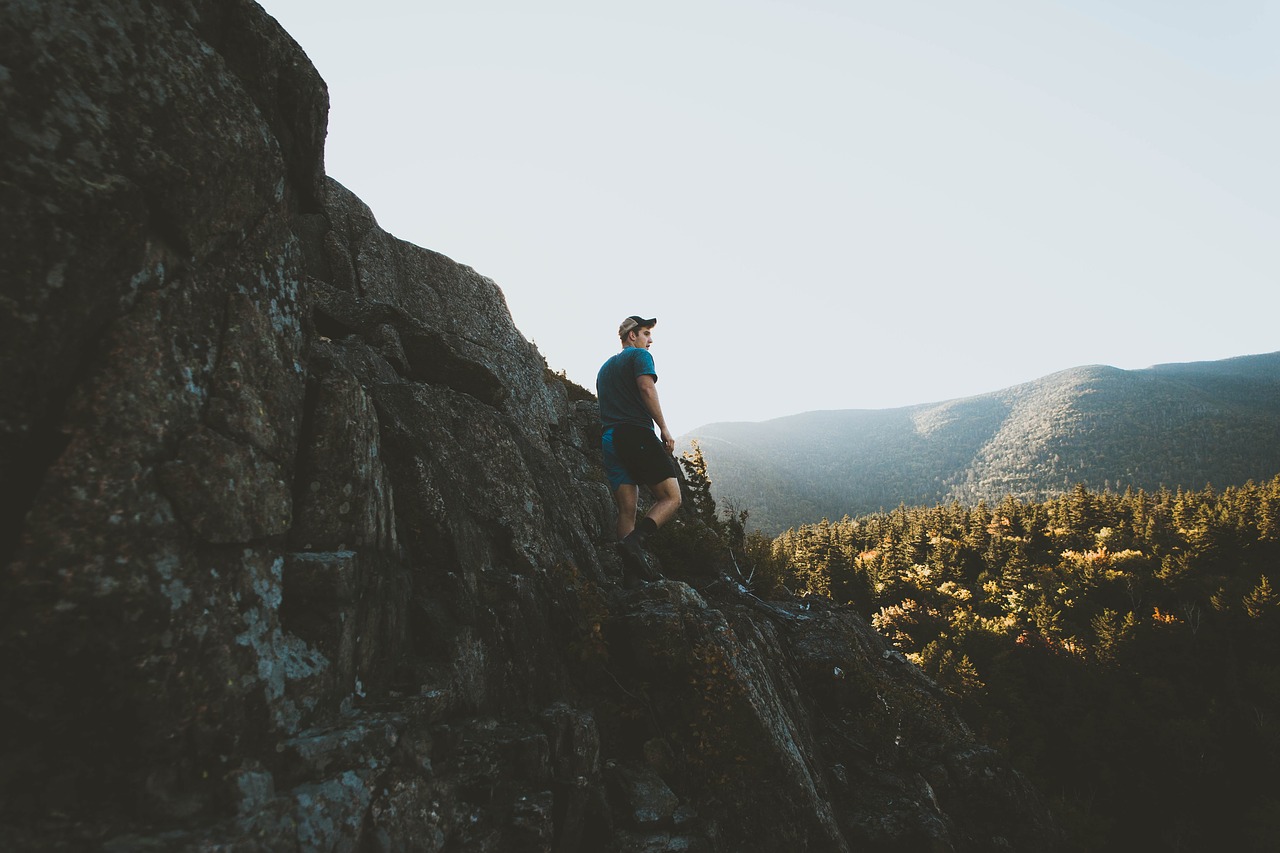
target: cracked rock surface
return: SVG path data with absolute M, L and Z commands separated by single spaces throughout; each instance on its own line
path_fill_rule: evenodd
M 1038 793 L 968 730 L 939 691 L 911 665 L 895 660 L 861 617 L 821 602 L 760 602 L 705 573 L 627 591 L 611 544 L 612 502 L 600 467 L 595 401 L 554 375 L 513 323 L 498 285 L 473 269 L 384 233 L 365 204 L 323 173 L 327 91 L 305 54 L 273 20 L 249 0 L 0 0 L 0 613 L 0 847 L 7 849 L 204 850 L 642 851 L 1053 850 L 1059 836 Z

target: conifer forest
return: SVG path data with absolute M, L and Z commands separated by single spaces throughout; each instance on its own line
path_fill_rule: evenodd
M 1096 491 L 1081 486 L 1055 499 L 911 508 L 803 525 L 772 539 L 744 531 L 745 513 L 709 521 L 735 552 L 733 567 L 758 596 L 823 596 L 864 613 L 897 648 L 959 702 L 967 721 L 983 739 L 1005 752 L 1053 801 L 1058 816 L 1079 850 L 1274 850 L 1280 830 L 1280 641 L 1280 482 L 1280 478 L 1220 490 Z M 710 504 L 706 464 L 697 450 L 685 459 L 697 505 Z

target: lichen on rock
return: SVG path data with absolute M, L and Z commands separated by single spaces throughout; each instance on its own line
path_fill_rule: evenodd
M 884 659 L 885 644 L 858 615 L 820 602 L 762 602 L 719 580 L 713 567 L 629 592 L 611 542 L 612 502 L 600 466 L 596 404 L 556 375 L 514 325 L 497 284 L 469 267 L 386 234 L 361 200 L 322 172 L 327 92 L 301 48 L 250 0 L 52 0 L 0 3 L 0 400 L 0 728 L 0 845 L 11 848 L 641 851 L 934 850 L 1053 849 L 1059 836 L 1037 792 L 969 732 L 938 690 L 913 666 Z

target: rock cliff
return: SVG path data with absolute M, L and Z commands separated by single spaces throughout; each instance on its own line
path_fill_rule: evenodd
M 513 324 L 497 285 L 468 267 L 385 234 L 362 202 L 323 173 L 327 90 L 299 46 L 248 0 L 0 0 L 0 481 L 0 804 L 0 844 L 8 849 L 561 851 L 1052 850 L 1059 837 L 1039 796 L 995 753 L 977 742 L 937 689 L 853 614 L 820 602 L 763 602 L 708 572 L 626 590 L 610 542 L 612 507 L 597 455 L 595 403 L 557 378 Z

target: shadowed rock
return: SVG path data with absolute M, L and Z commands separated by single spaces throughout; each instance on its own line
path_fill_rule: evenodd
M 996 754 L 977 743 L 934 686 L 914 668 L 885 657 L 886 646 L 857 615 L 819 603 L 761 602 L 717 581 L 713 568 L 627 593 L 611 540 L 612 504 L 599 462 L 596 405 L 557 379 L 513 324 L 498 286 L 470 268 L 386 234 L 363 203 L 323 174 L 326 90 L 300 48 L 255 4 L 241 0 L 108 0 L 92 3 L 0 1 L 0 282 L 0 563 L 0 844 L 8 848 L 137 850 L 764 851 L 1052 849 L 1058 836 L 1039 797 Z

